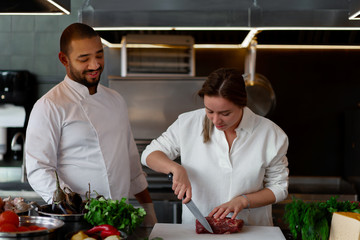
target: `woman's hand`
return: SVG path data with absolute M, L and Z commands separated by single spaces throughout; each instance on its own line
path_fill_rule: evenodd
M 229 201 L 221 205 L 216 207 L 210 212 L 208 216 L 211 217 L 224 219 L 229 213 L 233 212 L 232 220 L 233 219 L 235 219 L 237 215 L 240 211 L 248 206 L 248 200 L 241 196 L 238 196 Z
M 179 164 L 177 168 L 172 171 L 173 176 L 173 180 L 172 189 L 174 190 L 174 194 L 177 195 L 178 199 L 183 199 L 183 203 L 186 203 L 190 201 L 192 196 L 192 191 L 191 184 L 190 182 L 186 171 L 185 168 L 180 165 Z

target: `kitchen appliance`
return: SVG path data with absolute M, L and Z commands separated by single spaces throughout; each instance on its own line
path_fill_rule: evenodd
M 2 174 L 2 181 L 6 181 L 6 179 L 12 179 L 15 177 L 21 176 L 21 168 L 17 165 L 21 164 L 23 150 L 25 131 L 29 114 L 35 101 L 36 91 L 35 78 L 30 72 L 23 70 L 0 70 L 0 159 L 3 160 L 0 165 L 7 168 L 0 168 L 0 173 L 6 172 L 6 175 Z M 18 159 L 19 164 L 15 163 L 12 159 Z M 10 170 L 14 168 L 14 175 Z
M 122 38 L 121 59 L 121 76 L 183 76 L 194 76 L 195 72 L 194 67 L 194 40 L 192 36 L 176 35 L 129 34 Z
M 202 77 L 163 77 L 158 76 L 138 77 L 131 77 L 109 76 L 109 87 L 115 90 L 121 94 L 128 106 L 129 117 L 133 134 L 136 140 L 151 140 L 160 136 L 177 118 L 179 114 L 189 111 L 204 107 L 202 99 L 197 96 L 197 92 L 201 87 L 206 78 Z M 167 181 L 167 176 L 164 176 Z

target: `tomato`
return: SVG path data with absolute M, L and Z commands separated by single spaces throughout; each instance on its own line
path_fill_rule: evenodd
M 38 226 L 34 225 L 32 225 L 28 227 L 30 231 L 33 231 L 38 229 Z
M 48 229 L 45 227 L 41 227 L 36 225 L 32 225 L 28 227 L 30 231 L 43 230 Z
M 15 225 L 17 228 L 19 225 L 19 217 L 15 212 L 7 210 L 0 214 L 0 225 L 4 224 L 5 223 L 9 223 Z
M 24 232 L 29 231 L 29 228 L 25 226 L 21 226 L 17 228 L 17 231 L 20 232 Z
M 17 226 L 14 225 L 9 223 L 3 223 L 5 224 L 1 224 L 0 227 L 0 232 L 17 232 Z

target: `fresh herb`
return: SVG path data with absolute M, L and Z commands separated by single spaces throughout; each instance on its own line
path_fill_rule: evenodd
M 292 234 L 296 240 L 299 234 L 303 240 L 324 240 L 329 238 L 329 233 L 331 222 L 333 212 L 356 212 L 360 211 L 359 202 L 341 201 L 337 200 L 338 196 L 336 197 L 332 197 L 325 202 L 305 202 L 299 199 L 293 198 L 291 203 L 287 204 L 285 207 L 285 212 L 284 217 L 285 223 L 287 223 Z
M 142 208 L 136 208 L 130 204 L 126 203 L 126 198 L 122 198 L 121 201 L 117 200 L 106 199 L 103 197 L 96 199 L 92 199 L 87 203 L 85 207 L 88 211 L 84 216 L 85 220 L 86 220 L 91 224 L 96 226 L 97 225 L 108 224 L 113 226 L 129 235 L 132 234 L 136 227 L 141 224 L 146 214 L 145 210 Z

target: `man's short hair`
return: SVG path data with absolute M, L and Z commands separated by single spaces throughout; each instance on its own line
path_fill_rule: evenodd
M 81 23 L 74 23 L 70 25 L 63 31 L 63 32 L 60 39 L 60 51 L 67 55 L 69 54 L 70 49 L 69 49 L 71 41 L 74 40 L 82 39 L 86 38 L 90 38 L 94 37 L 99 36 L 97 32 L 91 27 L 85 24 Z

